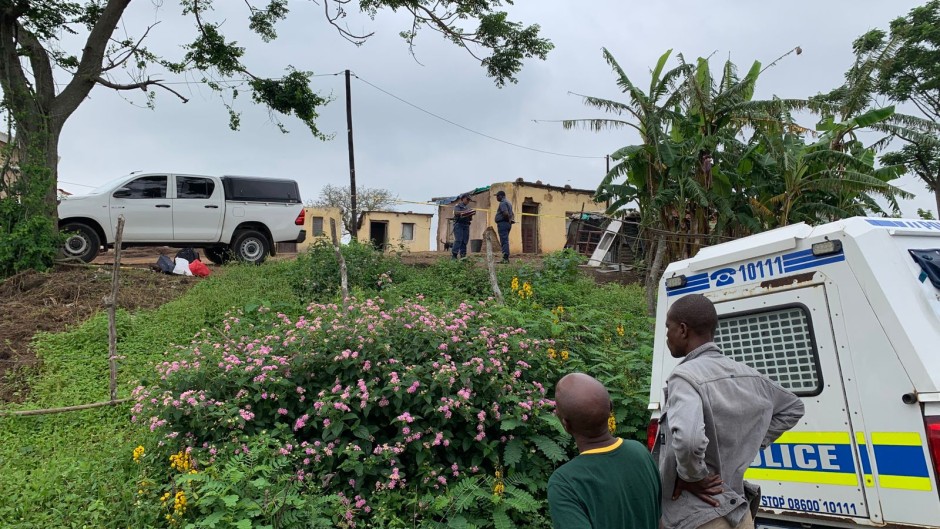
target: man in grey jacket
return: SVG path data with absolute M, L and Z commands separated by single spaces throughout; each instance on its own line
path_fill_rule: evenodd
M 666 343 L 673 357 L 683 359 L 668 378 L 665 390 L 665 407 L 660 424 L 663 527 L 667 529 L 753 529 L 753 522 L 745 492 L 744 472 L 755 459 L 760 449 L 772 443 L 784 432 L 795 426 L 804 413 L 804 407 L 799 398 L 754 369 L 724 356 L 713 341 L 718 322 L 716 310 L 710 300 L 700 294 L 683 296 L 673 304 L 666 318 Z

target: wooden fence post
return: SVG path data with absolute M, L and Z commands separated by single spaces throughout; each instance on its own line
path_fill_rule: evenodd
M 493 241 L 497 236 L 495 230 L 491 227 L 487 227 L 483 235 L 486 248 L 486 260 L 491 288 L 496 298 L 500 304 L 504 303 L 503 296 L 499 287 L 496 272 L 495 261 L 495 257 L 493 249 Z
M 346 263 L 341 251 L 337 235 L 335 219 L 331 218 L 330 221 L 331 236 L 333 245 L 338 261 L 340 270 L 341 290 L 343 298 L 343 303 L 344 307 L 347 305 L 347 301 L 349 297 L 347 268 Z
M 122 244 L 123 232 L 125 221 L 124 215 L 120 215 L 118 219 L 114 248 L 115 252 L 112 274 L 112 287 L 110 297 L 106 298 L 106 305 L 108 310 L 109 352 L 109 364 L 110 372 L 109 391 L 110 401 L 114 403 L 117 399 L 117 367 L 116 363 L 117 349 L 116 312 L 118 297 L 120 263 Z

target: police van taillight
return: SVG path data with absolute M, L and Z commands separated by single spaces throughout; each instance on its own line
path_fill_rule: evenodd
M 657 419 L 651 419 L 647 429 L 647 442 L 649 450 L 652 451 L 655 445 L 656 439 L 658 434 L 658 430 L 659 424 Z
M 300 226 L 304 225 L 305 219 L 305 210 L 303 207 L 295 220 L 294 224 Z
M 928 445 L 932 458 L 935 478 L 940 482 L 940 416 L 929 416 L 925 418 L 925 427 Z

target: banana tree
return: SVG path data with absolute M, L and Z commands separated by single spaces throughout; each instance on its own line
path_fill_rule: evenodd
M 654 304 L 655 288 L 667 249 L 663 221 L 662 196 L 670 181 L 669 173 L 675 150 L 670 137 L 670 128 L 673 122 L 682 117 L 676 112 L 680 107 L 682 95 L 675 88 L 692 70 L 691 66 L 683 64 L 669 70 L 664 69 L 673 50 L 668 51 L 661 56 L 652 72 L 649 88 L 646 93 L 634 84 L 609 51 L 604 48 L 603 57 L 616 74 L 616 85 L 629 97 L 627 102 L 582 95 L 585 106 L 601 110 L 616 117 L 576 119 L 563 120 L 565 129 L 584 128 L 595 131 L 626 128 L 634 130 L 639 136 L 640 143 L 618 149 L 612 156 L 614 165 L 598 186 L 596 197 L 598 201 L 609 201 L 608 214 L 615 214 L 634 202 L 638 205 L 640 213 L 641 236 L 651 241 L 645 256 L 648 271 L 646 283 L 648 304 L 651 309 Z

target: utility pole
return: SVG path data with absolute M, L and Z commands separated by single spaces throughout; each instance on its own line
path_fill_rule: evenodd
M 350 182 L 350 188 L 351 226 L 348 227 L 350 234 L 352 240 L 357 240 L 357 231 L 356 227 L 358 222 L 356 182 L 355 177 L 355 166 L 353 136 L 352 111 L 351 97 L 350 70 L 346 69 L 345 72 L 346 108 L 348 137 L 348 147 Z
M 610 155 L 608 154 L 609 155 L 605 155 L 606 163 L 606 172 L 605 174 L 610 172 Z

